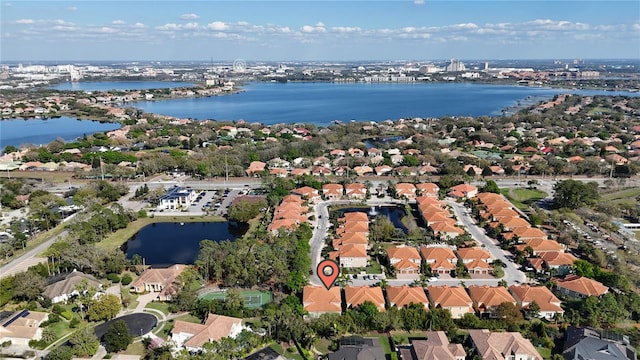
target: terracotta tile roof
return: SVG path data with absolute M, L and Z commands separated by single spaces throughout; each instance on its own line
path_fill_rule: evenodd
M 171 333 L 177 334 L 182 333 L 194 335 L 183 344 L 186 346 L 196 348 L 200 347 L 205 343 L 211 341 L 216 341 L 224 337 L 230 336 L 233 328 L 241 326 L 242 319 L 212 314 L 210 314 L 204 324 L 195 324 L 179 320 L 175 321 L 174 328 Z
M 470 270 L 475 269 L 493 269 L 493 266 L 489 265 L 486 261 L 479 259 L 475 259 L 470 262 L 464 264 L 466 268 Z
M 514 216 L 512 217 L 504 217 L 498 220 L 503 225 L 508 228 L 513 229 L 520 227 L 525 228 L 530 228 L 531 224 L 520 216 Z
M 420 268 L 420 265 L 408 259 L 403 259 L 393 264 L 394 268 L 398 270 L 405 269 L 413 269 L 418 272 Z
M 444 247 L 427 247 L 423 246 L 419 249 L 422 256 L 426 261 L 431 260 L 436 260 L 430 264 L 431 269 L 434 270 L 438 268 L 443 268 L 454 269 L 456 266 L 456 260 L 457 258 L 455 254 L 451 249 Z
M 541 271 L 543 268 L 544 261 L 540 258 L 528 258 L 527 260 L 532 267 L 538 271 Z
M 564 249 L 563 246 L 554 240 L 549 240 L 543 239 L 537 238 L 539 239 L 533 239 L 525 241 L 526 246 L 530 246 L 534 251 L 536 253 L 541 253 L 549 251 L 561 251 Z
M 345 301 L 348 307 L 355 307 L 365 302 L 365 301 L 369 301 L 376 305 L 379 311 L 385 311 L 384 306 L 385 302 L 384 297 L 382 292 L 382 288 L 378 287 L 369 287 L 367 286 L 357 287 L 348 286 L 344 288 L 345 294 Z
M 140 289 L 144 289 L 141 291 L 145 291 L 145 284 L 160 284 L 162 288 L 170 286 L 181 273 L 186 269 L 186 265 L 179 264 L 175 264 L 167 268 L 152 268 L 145 270 L 137 280 L 132 284 L 131 283 L 131 288 Z
M 476 186 L 469 184 L 463 183 L 465 184 L 461 184 L 451 187 L 450 190 L 457 191 L 462 192 L 460 193 L 466 194 L 478 190 Z
M 540 254 L 540 258 L 549 266 L 564 266 L 562 265 L 568 266 L 572 265 L 578 259 L 571 254 L 560 251 L 548 251 Z
M 436 198 L 437 197 L 427 196 L 420 196 L 416 198 L 416 201 L 419 206 L 419 207 L 427 205 L 436 205 L 444 209 L 445 205 L 442 201 L 441 201 Z
M 313 286 L 305 286 L 303 290 L 303 304 L 304 310 L 311 312 L 322 313 L 329 312 L 340 313 L 342 309 L 341 306 L 342 301 L 341 298 L 341 291 L 340 287 L 331 287 L 328 291 L 325 287 Z
M 338 219 L 340 223 L 341 222 L 355 222 L 353 221 L 362 222 L 367 222 L 369 221 L 367 213 L 363 212 L 345 212 L 342 217 Z
M 451 223 L 455 224 L 455 220 L 452 219 L 449 215 L 450 215 L 447 211 L 443 210 L 442 212 L 437 212 L 423 213 L 423 217 L 425 221 L 429 224 L 429 226 L 436 223 L 443 222 Z
M 462 286 L 454 286 L 452 287 L 444 285 L 446 286 L 428 286 L 427 290 L 432 301 L 432 305 L 436 307 L 440 306 L 444 308 L 453 307 L 467 307 L 472 308 L 473 302 Z
M 556 287 L 566 289 L 576 293 L 581 294 L 587 296 L 600 296 L 608 292 L 609 288 L 601 283 L 597 281 L 588 278 L 575 275 L 570 275 L 562 279 L 556 279 Z
M 549 312 L 553 311 L 558 312 L 563 312 L 563 310 L 560 306 L 560 301 L 547 287 L 543 286 L 513 285 L 508 289 L 517 301 L 518 299 L 524 309 L 531 303 L 535 301 L 539 306 L 541 311 L 545 311 Z
M 351 244 L 355 244 L 368 245 L 368 239 L 364 233 L 347 233 L 337 238 L 333 239 L 332 244 L 334 248 L 344 245 Z
M 390 247 L 386 249 L 389 259 L 414 259 L 421 260 L 420 255 L 417 249 L 412 247 L 406 246 L 398 246 L 394 247 Z
M 434 232 L 438 234 L 443 233 L 456 233 L 460 235 L 464 234 L 464 230 L 454 225 L 454 223 L 450 222 L 440 222 L 430 225 L 430 226 Z
M 429 195 L 433 196 L 437 196 L 439 192 L 440 189 L 438 185 L 434 183 L 418 183 L 420 184 L 416 184 L 416 188 L 420 191 L 423 196 L 427 196 Z
M 312 188 L 308 186 L 303 187 L 292 190 L 291 189 L 291 193 L 295 195 L 296 194 L 301 196 L 305 196 L 311 198 L 315 196 L 318 196 L 318 190 L 314 188 Z
M 520 333 L 512 332 L 491 332 L 486 329 L 475 330 L 470 328 L 469 334 L 476 350 L 484 360 L 501 360 L 510 359 L 514 356 L 521 355 L 528 355 L 527 359 L 534 360 L 543 360 L 536 349 L 529 340 L 523 338 Z
M 348 221 L 350 222 L 345 222 L 343 225 L 336 229 L 336 234 L 355 233 L 353 232 L 360 233 L 368 233 L 369 229 L 368 222 L 356 222 Z
M 470 285 L 468 289 L 470 296 L 478 310 L 496 307 L 505 302 L 509 302 L 516 305 L 516 301 L 506 288 L 502 286 L 474 285 Z
M 403 286 L 387 286 L 386 290 L 388 299 L 390 306 L 394 305 L 400 308 L 410 305 L 411 303 L 418 304 L 423 304 L 427 309 L 428 305 L 428 300 L 423 288 L 419 287 L 412 287 L 405 285 Z
M 516 228 L 511 231 L 515 234 L 518 235 L 519 238 L 523 240 L 530 238 L 546 238 L 546 233 L 543 231 L 537 228 Z
M 469 247 L 465 248 L 460 248 L 456 251 L 459 257 L 463 260 L 479 259 L 484 260 L 488 260 L 493 258 L 489 253 L 489 252 L 479 247 Z
M 341 196 L 343 193 L 344 188 L 342 184 L 326 184 L 322 186 L 323 194 L 326 194 L 324 195 L 332 194 Z

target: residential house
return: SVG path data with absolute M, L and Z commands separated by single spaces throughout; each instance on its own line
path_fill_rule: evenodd
M 608 293 L 609 288 L 598 281 L 584 277 L 575 275 L 568 275 L 561 279 L 557 278 L 555 288 L 561 293 L 569 296 L 581 298 L 586 298 L 590 296 L 594 296 L 598 297 Z
M 450 248 L 444 247 L 432 247 L 420 246 L 420 252 L 422 257 L 431 270 L 431 273 L 437 275 L 449 275 L 453 271 L 455 271 L 457 262 L 457 258 L 454 252 Z
M 67 302 L 71 297 L 79 295 L 78 288 L 82 287 L 87 289 L 92 288 L 99 291 L 102 287 L 101 283 L 93 276 L 74 270 L 62 279 L 49 285 L 47 285 L 43 294 L 44 295 L 51 299 L 52 303 Z
M 523 251 L 528 247 L 530 247 L 534 255 L 542 256 L 541 255 L 546 252 L 560 252 L 564 251 L 564 246 L 556 241 L 554 240 L 541 239 L 533 239 L 525 240 L 523 244 L 516 245 L 516 248 L 521 251 Z
M 566 253 L 562 251 L 547 251 L 541 253 L 540 257 L 544 264 L 545 268 L 549 269 L 553 269 L 557 275 L 566 275 L 570 273 L 572 269 L 574 262 L 578 259 L 570 253 Z
M 28 347 L 31 340 L 40 340 L 42 333 L 41 323 L 48 319 L 48 313 L 25 310 L 21 310 L 13 313 L 9 313 L 8 317 L 0 319 L 0 344 L 8 342 L 13 345 L 18 345 Z
M 396 278 L 406 280 L 415 280 L 419 278 L 420 272 L 421 256 L 416 248 L 400 245 L 402 246 L 390 247 L 386 249 L 390 264 L 394 267 Z
M 428 286 L 427 290 L 431 305 L 432 308 L 441 308 L 449 310 L 453 319 L 460 319 L 465 313 L 473 313 L 473 302 L 462 286 L 448 286 Z
M 438 185 L 434 183 L 420 183 L 416 185 L 416 188 L 418 192 L 421 196 L 425 196 L 437 198 L 439 195 L 439 191 L 440 189 Z
M 367 165 L 363 165 L 359 166 L 355 166 L 353 169 L 353 171 L 358 175 L 356 176 L 361 176 L 372 175 L 374 171 L 375 170 L 371 167 Z
M 452 239 L 465 233 L 465 231 L 459 227 L 455 226 L 453 222 L 441 222 L 430 225 L 430 227 L 436 236 L 447 239 Z
M 388 303 L 390 307 L 395 306 L 399 308 L 405 307 L 411 304 L 419 304 L 423 305 L 425 309 L 428 309 L 429 301 L 423 288 L 419 287 L 411 287 L 407 285 L 401 286 L 387 286 L 386 290 Z
M 201 350 L 204 344 L 211 341 L 217 341 L 223 338 L 228 337 L 235 338 L 242 330 L 246 329 L 242 324 L 242 319 L 220 315 L 213 314 L 209 314 L 205 322 L 202 324 L 193 323 L 180 320 L 176 320 L 173 328 L 171 332 L 171 340 L 176 343 L 178 347 L 183 347 L 190 351 L 195 352 Z
M 410 183 L 397 183 L 395 186 L 396 197 L 402 199 L 404 198 L 408 200 L 414 200 L 416 197 L 416 188 L 414 184 Z
M 161 301 L 171 301 L 178 289 L 174 285 L 176 278 L 186 269 L 186 265 L 176 264 L 166 268 L 152 268 L 145 270 L 137 280 L 129 286 L 132 293 L 142 293 L 147 292 L 158 293 L 158 299 Z
M 329 360 L 385 360 L 386 358 L 384 351 L 380 345 L 378 338 L 365 338 L 355 335 L 347 337 L 339 339 L 338 344 L 339 349 L 337 351 L 329 353 L 326 358 Z
M 367 254 L 365 246 L 357 244 L 347 244 L 342 246 L 338 249 L 329 253 L 329 257 L 333 260 L 338 260 L 340 267 L 349 268 L 363 268 L 368 265 L 369 257 Z
M 381 165 L 374 168 L 376 175 L 381 176 L 383 176 L 389 173 L 393 170 L 393 168 L 387 165 Z
M 310 202 L 313 203 L 321 200 L 321 195 L 320 195 L 318 190 L 308 186 L 303 186 L 305 187 L 298 188 L 291 191 L 291 194 L 300 196 Z
M 278 353 L 273 349 L 268 346 L 259 350 L 242 359 L 245 360 L 286 360 L 286 358 Z
M 323 184 L 322 191 L 324 196 L 326 200 L 338 200 L 342 198 L 344 192 L 344 188 L 342 184 L 338 184 L 331 183 L 327 184 Z
M 497 308 L 503 303 L 508 302 L 517 305 L 516 301 L 504 286 L 472 285 L 468 287 L 468 291 L 473 302 L 474 307 L 481 318 L 493 318 L 497 317 Z
M 486 329 L 469 329 L 468 331 L 475 351 L 482 359 L 501 360 L 543 360 L 541 355 L 529 340 L 524 338 L 520 333 L 514 332 L 492 332 Z
M 345 195 L 350 199 L 365 199 L 367 194 L 367 190 L 364 184 L 360 183 L 353 183 L 349 184 L 345 184 Z
M 366 301 L 372 302 L 377 308 L 381 312 L 385 311 L 385 301 L 381 287 L 377 287 L 361 286 L 360 287 L 346 286 L 344 289 L 346 308 L 354 308 Z
M 492 274 L 494 268 L 488 263 L 492 262 L 492 257 L 489 252 L 479 247 L 469 247 L 465 248 L 459 248 L 456 253 L 463 263 L 469 274 L 474 275 L 483 275 Z
M 551 320 L 558 314 L 563 315 L 564 311 L 561 306 L 561 302 L 547 287 L 543 286 L 517 285 L 512 285 L 508 288 L 520 307 L 526 310 L 531 303 L 535 302 L 539 308 L 539 317 L 547 320 Z
M 469 184 L 460 184 L 450 188 L 449 193 L 449 195 L 458 198 L 472 198 L 476 196 L 478 192 L 478 190 L 476 186 Z
M 401 360 L 465 360 L 466 356 L 466 352 L 461 344 L 450 344 L 446 334 L 444 331 L 426 331 L 426 339 L 412 339 L 410 347 L 404 346 L 399 349 Z
M 269 169 L 269 175 L 271 175 L 277 177 L 283 178 L 287 177 L 288 173 L 288 170 L 284 168 L 276 168 L 278 167 Z
M 302 300 L 304 310 L 308 313 L 308 316 L 314 318 L 326 313 L 341 313 L 342 309 L 341 288 L 335 286 L 328 289 L 324 287 L 308 285 L 304 287 L 303 292 L 303 302 Z
M 637 360 L 637 350 L 631 343 L 629 337 L 625 335 L 616 335 L 610 332 L 600 331 L 590 328 L 580 328 L 572 326 L 566 330 L 566 339 L 564 343 L 564 349 L 562 354 L 565 360 L 581 360 L 585 359 L 594 360 Z
M 253 161 L 245 171 L 248 177 L 249 176 L 258 176 L 263 173 L 265 169 L 267 164 L 263 162 L 257 161 Z

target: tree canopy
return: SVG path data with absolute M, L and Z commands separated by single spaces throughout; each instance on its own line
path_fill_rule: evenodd
M 598 184 L 595 182 L 584 183 L 576 180 L 568 179 L 556 183 L 554 187 L 554 195 L 553 200 L 556 208 L 564 208 L 575 209 L 581 207 L 595 204 L 599 198 L 598 189 Z

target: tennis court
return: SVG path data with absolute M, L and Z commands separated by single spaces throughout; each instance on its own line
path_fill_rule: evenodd
M 268 291 L 248 290 L 241 290 L 240 293 L 244 300 L 245 306 L 250 309 L 255 309 L 263 306 L 273 301 L 273 296 L 272 292 Z M 222 291 L 223 292 L 213 292 L 204 294 L 200 296 L 200 298 L 210 300 L 216 299 L 223 300 L 226 298 L 226 292 Z

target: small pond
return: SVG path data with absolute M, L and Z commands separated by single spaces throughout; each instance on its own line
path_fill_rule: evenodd
M 395 227 L 401 229 L 407 234 L 408 230 L 402 222 L 402 218 L 407 215 L 404 206 L 374 206 L 372 207 L 356 207 L 340 208 L 331 212 L 336 214 L 337 217 L 341 217 L 344 213 L 353 212 L 366 212 L 368 215 L 371 221 L 378 216 L 384 216 L 388 217 Z
M 169 222 L 151 224 L 144 227 L 123 245 L 122 249 L 125 253 L 127 258 L 131 259 L 136 253 L 144 258 L 145 264 L 160 267 L 176 264 L 194 264 L 198 254 L 200 241 L 206 239 L 214 241 L 234 240 L 244 235 L 248 228 L 248 224 L 231 222 L 204 222 L 178 223 Z

